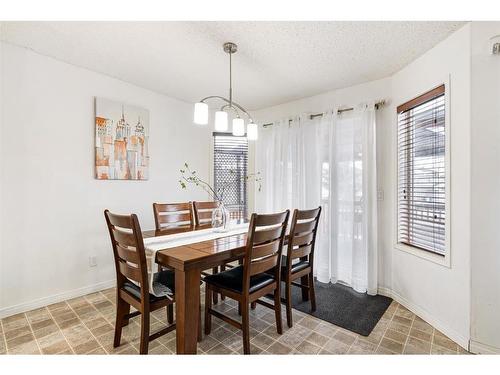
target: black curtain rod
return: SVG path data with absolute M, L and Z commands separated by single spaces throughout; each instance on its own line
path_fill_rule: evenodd
M 344 113 L 342 112 L 346 112 L 354 110 L 354 108 L 352 107 L 350 108 L 346 108 L 337 110 L 337 113 L 338 115 Z M 386 103 L 383 100 L 376 103 L 375 104 L 375 109 L 378 109 Z M 317 114 L 313 114 L 308 117 L 311 119 L 313 119 L 317 117 L 322 117 L 323 115 L 323 113 L 319 113 Z M 268 123 L 261 126 L 266 127 L 268 127 L 273 125 L 275 123 Z M 290 118 L 289 123 L 289 125 L 292 120 Z

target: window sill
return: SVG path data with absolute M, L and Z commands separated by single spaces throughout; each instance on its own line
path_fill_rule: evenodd
M 399 243 L 395 243 L 394 248 L 397 250 L 408 253 L 415 256 L 432 262 L 447 268 L 451 268 L 451 265 L 449 253 L 449 249 L 446 250 L 446 255 L 443 256 L 414 247 Z

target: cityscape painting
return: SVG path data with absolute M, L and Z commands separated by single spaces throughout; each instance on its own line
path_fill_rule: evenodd
M 149 114 L 148 110 L 102 98 L 95 98 L 95 178 L 102 180 L 148 180 L 149 158 L 148 142 L 149 134 Z

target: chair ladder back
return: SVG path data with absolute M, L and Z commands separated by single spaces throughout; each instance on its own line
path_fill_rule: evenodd
M 244 288 L 249 285 L 249 278 L 254 275 L 262 273 L 276 268 L 276 277 L 279 277 L 279 269 L 283 244 L 289 215 L 289 210 L 282 213 L 260 215 L 252 213 L 247 240 L 247 248 L 244 263 Z
M 139 283 L 141 287 L 141 293 L 149 293 L 147 278 L 147 266 L 143 239 L 141 229 L 136 215 L 117 215 L 112 213 L 108 210 L 105 210 L 105 216 L 112 244 L 117 276 L 117 287 L 122 287 L 125 281 L 130 280 Z
M 207 202 L 193 201 L 194 222 L 196 228 L 203 227 L 211 227 L 212 214 L 215 209 L 219 207 L 220 203 L 217 201 L 205 201 Z
M 287 269 L 291 269 L 292 261 L 299 258 L 303 260 L 307 260 L 312 261 L 316 235 L 321 211 L 321 206 L 317 208 L 309 210 L 294 210 L 288 244 L 287 265 Z
M 153 203 L 153 208 L 156 230 L 169 229 L 194 228 L 194 221 L 191 202 L 183 202 L 181 203 Z

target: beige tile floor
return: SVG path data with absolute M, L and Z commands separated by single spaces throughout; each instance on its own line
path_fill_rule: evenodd
M 274 312 L 260 305 L 252 312 L 251 325 L 251 354 L 466 354 L 464 350 L 447 337 L 398 303 L 393 302 L 370 335 L 366 338 L 298 311 L 294 310 L 294 326 L 289 330 L 284 319 L 284 335 L 277 335 L 274 323 Z M 109 289 L 104 291 L 69 300 L 2 319 L 0 327 L 0 354 L 137 354 L 139 343 L 139 318 L 132 319 L 130 324 L 123 329 L 122 345 L 116 349 L 112 346 L 114 326 L 114 309 L 115 289 Z M 213 331 L 197 346 L 200 354 L 242 354 L 242 341 L 240 332 L 231 326 L 213 317 Z M 172 354 L 175 350 L 175 331 L 150 343 L 149 354 Z M 162 309 L 152 313 L 151 326 L 152 332 L 166 325 L 166 311 Z M 227 300 L 218 304 L 217 308 L 232 316 L 238 317 L 235 301 Z

